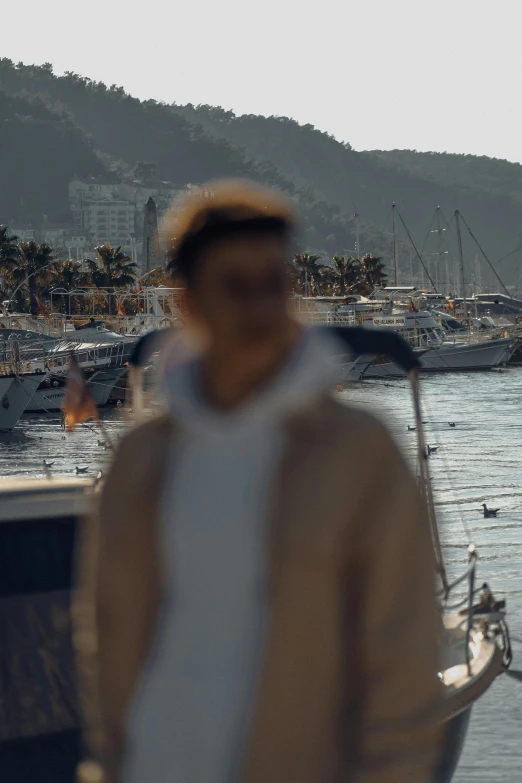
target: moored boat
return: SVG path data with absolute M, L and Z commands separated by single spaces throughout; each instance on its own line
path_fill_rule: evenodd
M 421 311 L 373 317 L 365 322 L 365 327 L 370 330 L 374 328 L 393 331 L 405 339 L 412 348 L 419 360 L 422 373 L 490 370 L 507 364 L 519 344 L 518 337 L 511 336 L 494 339 L 479 339 L 468 334 L 465 339 L 447 339 L 446 334 L 429 311 Z M 389 356 L 372 353 L 353 357 L 339 357 L 339 382 L 345 381 L 397 377 L 404 377 L 404 370 Z
M 12 431 L 25 411 L 37 389 L 41 381 L 42 376 L 38 373 L 19 373 L 10 372 L 0 376 L 0 432 L 8 432 Z

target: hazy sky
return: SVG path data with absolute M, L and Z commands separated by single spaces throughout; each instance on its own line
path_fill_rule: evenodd
M 154 2 L 123 0 L 27 0 L 5 3 L 0 55 L 28 63 L 51 62 L 57 74 L 69 70 L 112 84 L 120 85 L 135 96 L 179 103 L 209 103 L 243 113 L 284 115 L 313 125 L 351 143 L 356 149 L 401 148 L 482 154 L 522 162 L 522 3 L 518 0 L 361 0 L 352 3 L 339 0 L 265 0 L 261 4 L 237 0 Z

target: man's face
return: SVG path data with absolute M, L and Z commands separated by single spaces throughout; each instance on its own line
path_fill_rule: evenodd
M 289 283 L 286 264 L 289 252 L 287 244 L 278 237 L 255 235 L 247 237 L 230 237 L 215 242 L 204 252 L 199 260 L 195 279 L 187 293 L 188 303 L 194 315 L 208 330 L 215 347 L 232 351 L 274 346 L 287 337 L 291 324 L 287 309 L 288 289 Z

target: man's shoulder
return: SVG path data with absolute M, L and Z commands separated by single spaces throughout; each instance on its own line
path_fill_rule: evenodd
M 140 469 L 140 465 L 146 466 L 157 459 L 164 457 L 175 430 L 175 424 L 172 418 L 167 414 L 161 414 L 145 421 L 129 429 L 118 442 L 115 452 L 111 472 L 115 473 L 124 472 L 131 468 L 134 475 Z
M 171 434 L 174 428 L 174 423 L 172 417 L 166 413 L 162 413 L 146 420 L 128 430 L 121 439 L 118 445 L 118 449 L 130 447 L 138 447 L 149 443 L 159 438 L 161 439 Z

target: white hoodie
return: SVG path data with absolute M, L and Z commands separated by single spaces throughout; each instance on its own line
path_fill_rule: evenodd
M 228 413 L 210 408 L 198 393 L 197 362 L 187 362 L 166 373 L 167 398 L 173 415 L 181 422 L 184 430 L 173 451 L 165 495 L 162 533 L 167 595 L 151 661 L 136 695 L 129 720 L 125 783 L 229 783 L 237 779 L 262 657 L 264 636 L 268 620 L 265 593 L 265 521 L 272 480 L 284 446 L 282 418 L 334 384 L 331 356 L 339 352 L 333 339 L 307 331 L 280 373 L 258 397 Z

